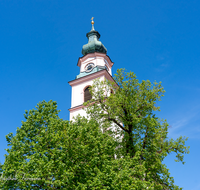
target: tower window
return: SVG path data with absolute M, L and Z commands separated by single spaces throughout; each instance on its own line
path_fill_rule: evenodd
M 85 102 L 92 99 L 92 96 L 89 90 L 89 87 L 87 87 L 84 91 L 84 102 Z

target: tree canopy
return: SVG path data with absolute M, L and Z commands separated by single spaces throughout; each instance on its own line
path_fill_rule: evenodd
M 5 157 L 5 162 L 0 167 L 1 176 L 0 179 L 0 188 L 3 189 L 97 189 L 111 189 L 115 190 L 120 189 L 181 189 L 175 185 L 167 167 L 163 163 L 164 158 L 172 152 L 176 153 L 177 161 L 183 162 L 183 157 L 185 153 L 189 153 L 188 149 L 185 145 L 185 138 L 181 137 L 176 140 L 169 139 L 167 135 L 168 131 L 168 126 L 167 122 L 156 117 L 155 112 L 159 110 L 157 102 L 164 95 L 164 90 L 160 83 L 151 84 L 150 81 L 142 81 L 140 84 L 133 72 L 127 73 L 123 70 L 118 70 L 115 79 L 116 83 L 112 83 L 105 81 L 96 80 L 90 90 L 93 98 L 85 104 L 89 118 L 77 117 L 71 122 L 62 119 L 58 116 L 57 103 L 52 101 L 47 102 L 43 101 L 37 104 L 36 108 L 25 112 L 24 116 L 25 120 L 20 128 L 17 128 L 16 135 L 11 133 L 6 136 L 9 148 Z
M 120 136 L 123 137 L 121 142 L 119 142 L 122 156 L 124 157 L 129 156 L 132 158 L 138 157 L 138 164 L 141 163 L 145 165 L 144 181 L 150 181 L 162 189 L 174 187 L 173 179 L 170 175 L 166 166 L 162 163 L 165 157 L 172 152 L 176 152 L 176 161 L 180 161 L 184 164 L 183 157 L 184 159 L 184 154 L 189 153 L 189 147 L 185 147 L 185 141 L 188 139 L 182 136 L 175 140 L 168 138 L 168 125 L 167 121 L 156 117 L 156 111 L 160 111 L 160 107 L 156 106 L 165 92 L 160 81 L 160 83 L 154 82 L 153 84 L 148 80 L 144 80 L 140 83 L 133 72 L 126 73 L 124 69 L 118 69 L 114 77 L 115 82 L 111 83 L 110 81 L 97 79 L 94 83 L 90 90 L 93 98 L 85 104 L 87 108 L 86 111 L 91 118 L 95 118 L 101 122 L 106 123 L 110 123 L 114 128 L 117 133 L 121 132 Z
M 101 178 L 105 178 L 106 174 L 113 156 L 116 144 L 112 137 L 111 137 L 106 133 L 102 133 L 95 120 L 88 120 L 79 118 L 74 122 L 70 123 L 59 118 L 56 102 L 51 101 L 47 102 L 43 101 L 36 106 L 36 108 L 26 112 L 24 116 L 27 121 L 23 122 L 21 128 L 18 128 L 15 137 L 11 133 L 6 136 L 8 143 L 11 148 L 7 149 L 8 154 L 2 167 L 3 173 L 1 179 L 1 189 L 12 189 L 16 188 L 23 189 L 83 189 L 98 187 L 106 186 L 110 179 L 106 179 L 102 185 Z

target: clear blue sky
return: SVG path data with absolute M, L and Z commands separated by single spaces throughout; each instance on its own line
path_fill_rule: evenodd
M 125 68 L 129 71 L 134 71 L 140 80 L 161 81 L 166 91 L 165 96 L 160 103 L 161 111 L 158 116 L 167 120 L 170 124 L 169 137 L 176 138 L 180 135 L 190 137 L 187 143 L 190 147 L 190 154 L 185 156 L 186 165 L 174 162 L 175 154 L 170 155 L 165 161 L 177 185 L 187 190 L 200 190 L 200 178 L 199 174 L 200 166 L 200 95 L 200 0 L 154 0 L 150 1 L 142 0 L 138 1 L 132 0 L 123 1 L 115 0 L 88 1 L 74 0 L 70 1 L 62 0 L 57 1 L 47 0 L 0 0 L 0 7 L 0 118 L 1 122 L 0 143 L 0 162 L 3 163 L 7 145 L 5 137 L 9 132 L 16 133 L 16 128 L 21 126 L 24 110 L 32 109 L 40 101 L 44 100 L 48 101 L 52 99 L 58 103 L 58 107 L 61 111 L 60 118 L 69 119 L 71 89 L 67 81 L 73 80 L 79 72 L 77 65 L 78 58 L 82 56 L 81 51 L 83 45 L 87 43 L 86 33 L 91 29 L 90 18 L 94 16 L 95 28 L 101 35 L 100 39 L 107 49 L 110 57 L 114 63 L 113 72 L 118 68 Z

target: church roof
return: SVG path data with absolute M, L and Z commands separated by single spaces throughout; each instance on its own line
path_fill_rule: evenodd
M 94 21 L 92 21 L 92 27 L 91 31 L 86 34 L 86 35 L 88 39 L 88 43 L 84 45 L 83 45 L 82 49 L 82 53 L 83 55 L 87 55 L 88 53 L 92 53 L 96 52 L 105 53 L 105 54 L 107 53 L 107 49 L 105 47 L 102 43 L 103 42 L 99 41 L 100 36 L 99 32 L 94 29 Z

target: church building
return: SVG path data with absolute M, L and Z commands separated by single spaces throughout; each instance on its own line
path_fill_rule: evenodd
M 76 79 L 69 82 L 70 86 L 72 87 L 71 102 L 71 108 L 69 109 L 70 113 L 70 119 L 71 121 L 73 117 L 75 117 L 79 114 L 82 116 L 86 116 L 86 112 L 81 108 L 84 108 L 83 103 L 91 99 L 91 95 L 89 91 L 89 87 L 93 84 L 93 80 L 99 78 L 101 79 L 99 80 L 105 80 L 105 79 L 109 80 L 113 82 L 114 80 L 112 77 L 112 67 L 114 63 L 111 60 L 107 54 L 107 50 L 103 44 L 99 40 L 100 36 L 99 32 L 94 29 L 94 22 L 92 17 L 92 27 L 91 31 L 86 34 L 86 35 L 88 39 L 88 43 L 84 45 L 83 44 L 82 51 L 83 57 L 80 57 L 77 64 L 80 68 L 80 72 L 76 77 Z

